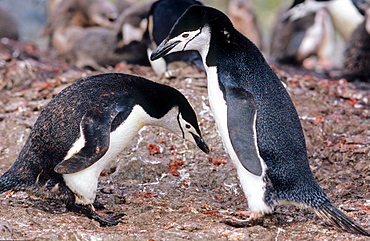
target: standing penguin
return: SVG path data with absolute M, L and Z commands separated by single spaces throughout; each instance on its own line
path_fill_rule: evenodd
M 312 209 L 320 216 L 326 218 L 345 230 L 351 232 L 370 236 L 370 233 L 357 224 L 334 206 L 315 180 L 309 167 L 304 136 L 298 115 L 288 93 L 277 76 L 267 63 L 262 54 L 254 44 L 236 30 L 225 14 L 213 8 L 202 6 L 191 6 L 177 21 L 168 36 L 153 52 L 151 58 L 156 59 L 169 53 L 187 50 L 199 50 L 207 73 L 209 101 L 215 120 L 226 148 L 237 169 L 238 174 L 252 214 L 249 220 L 241 223 L 247 225 L 255 218 L 266 213 L 271 213 L 278 204 L 289 203 Z
M 279 63 L 308 67 L 313 67 L 311 66 L 307 66 L 307 59 L 311 56 L 316 56 L 321 67 L 330 68 L 330 64 L 328 60 L 331 53 L 334 40 L 333 39 L 333 29 L 330 17 L 326 10 L 322 9 L 294 21 L 283 21 L 283 19 L 286 9 L 285 7 L 281 9 L 272 31 L 272 36 L 270 44 L 270 58 Z
M 0 38 L 8 38 L 16 40 L 20 39 L 19 38 L 19 24 L 17 20 L 13 14 L 9 11 L 0 6 Z
M 342 76 L 350 81 L 354 81 L 358 80 L 364 82 L 370 82 L 370 68 L 369 70 L 370 62 L 370 47 L 369 49 L 370 41 L 370 2 L 367 7 L 365 20 L 355 29 L 348 44 L 347 48 L 345 52 L 345 56 L 342 71 Z
M 84 28 L 94 26 L 100 26 L 110 28 L 114 28 L 114 23 L 118 16 L 118 12 L 115 5 L 111 2 L 107 0 L 64 0 L 62 1 L 57 1 L 51 10 L 44 28 L 43 34 L 49 36 L 49 45 L 55 49 L 59 56 L 64 56 L 70 53 L 74 42 Z
M 329 13 L 332 19 L 334 27 L 340 34 L 346 42 L 348 42 L 353 32 L 358 25 L 363 21 L 364 17 L 364 13 L 360 6 L 366 2 L 366 0 L 294 0 L 293 4 L 286 13 L 284 18 L 287 20 L 294 21 L 320 9 L 325 8 Z
M 65 89 L 50 101 L 37 120 L 25 145 L 13 165 L 0 178 L 0 193 L 9 190 L 17 191 L 22 190 L 41 196 L 54 197 L 65 201 L 69 209 L 82 213 L 91 218 L 96 220 L 103 226 L 115 225 L 119 223 L 118 219 L 125 214 L 119 213 L 107 212 L 108 218 L 103 217 L 96 212 L 93 205 L 96 194 L 98 179 L 101 172 L 114 157 L 129 143 L 140 128 L 145 125 L 154 125 L 166 128 L 176 134 L 197 144 L 199 148 L 208 154 L 209 148 L 202 138 L 194 111 L 184 96 L 179 92 L 171 87 L 159 84 L 140 77 L 122 74 L 103 74 L 79 80 Z

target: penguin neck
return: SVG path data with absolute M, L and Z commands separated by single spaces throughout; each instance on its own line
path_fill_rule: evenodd
M 223 83 L 222 79 L 230 75 L 234 77 L 235 84 L 240 83 L 246 84 L 245 81 L 261 81 L 254 78 L 255 74 L 254 73 L 256 69 L 268 75 L 273 75 L 270 68 L 259 49 L 248 39 L 243 35 L 233 28 L 223 28 L 217 27 L 216 30 L 211 29 L 208 45 L 205 45 L 201 53 L 207 76 L 217 76 L 212 78 L 217 78 Z M 220 83 L 221 90 L 223 88 L 222 83 Z M 213 73 L 217 72 L 217 74 Z
M 363 21 L 364 17 L 360 13 L 354 4 L 351 0 L 335 0 L 327 6 L 328 11 L 332 19 L 333 25 L 340 33 L 346 42 L 349 40 L 354 29 Z
M 264 58 L 256 46 L 247 38 L 239 32 L 231 26 L 217 26 L 207 27 L 210 29 L 207 31 L 209 34 L 207 44 L 202 47 L 202 50 L 199 51 L 203 59 L 203 61 L 207 67 L 216 66 L 220 65 L 222 61 L 222 63 L 228 62 L 229 65 L 231 61 L 228 61 L 235 56 L 239 56 L 245 58 L 247 53 L 249 61 L 247 62 L 243 62 L 243 65 L 247 65 L 250 63 L 261 63 L 265 62 Z M 239 60 L 243 61 L 242 59 Z
M 144 96 L 142 91 L 138 92 L 135 98 L 135 105 L 139 105 L 144 110 L 147 115 L 146 121 L 141 121 L 143 125 L 153 125 L 165 128 L 179 136 L 185 136 L 180 126 L 180 118 L 184 118 L 194 126 L 197 124 L 197 120 L 192 108 L 191 107 L 184 96 L 176 90 L 168 86 L 158 84 L 154 82 L 147 82 L 140 86 L 136 84 L 134 88 L 141 90 L 146 89 Z
M 139 84 L 137 83 L 134 87 L 137 91 L 135 95 L 135 100 L 136 104 L 142 107 L 145 111 L 153 120 L 162 118 L 172 109 L 176 106 L 176 100 L 177 102 L 176 94 L 177 94 L 174 90 L 167 86 L 158 86 L 158 84 L 153 82 L 148 82 L 144 83 Z
M 175 119 L 178 120 L 179 116 L 179 108 L 176 106 L 175 106 L 169 110 L 163 117 L 159 118 L 150 118 L 146 124 L 151 125 L 153 125 L 164 128 L 178 135 L 182 136 L 182 133 L 178 133 L 178 129 L 179 123 L 178 121 L 174 121 Z

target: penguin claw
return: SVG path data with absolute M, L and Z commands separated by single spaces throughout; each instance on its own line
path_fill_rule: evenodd
M 99 210 L 104 209 L 106 209 L 104 204 L 101 203 L 95 200 L 93 204 L 93 206 L 94 208 Z
M 117 220 L 126 215 L 125 213 L 115 213 L 112 211 L 106 210 L 100 211 L 96 211 L 92 209 L 90 205 L 81 205 L 74 203 L 69 203 L 68 205 L 67 203 L 67 208 L 72 211 L 83 214 L 88 217 L 88 218 L 93 219 L 99 222 L 101 227 L 109 226 L 113 226 L 118 224 L 122 222 L 123 221 Z M 99 213 L 103 214 L 104 215 L 99 215 Z M 94 207 L 94 205 L 91 206 Z M 108 217 L 103 217 L 106 216 Z
M 110 219 L 104 217 L 100 215 L 96 212 L 92 211 L 91 216 L 92 217 L 87 216 L 90 218 L 95 220 L 99 222 L 101 227 L 114 226 L 119 224 L 123 222 L 119 220 L 115 220 L 123 216 L 122 214 L 122 216 Z
M 117 220 L 123 217 L 124 216 L 128 215 L 126 214 L 121 212 L 117 213 L 113 212 L 114 211 L 105 210 L 103 211 L 96 211 L 94 212 L 98 214 L 103 213 L 103 215 L 98 215 L 101 216 L 108 216 L 110 220 Z
M 245 219 L 241 219 L 233 217 L 234 218 L 230 218 L 223 220 L 223 223 L 238 228 L 245 227 L 249 227 L 257 225 L 261 225 L 263 224 L 263 220 L 259 214 L 257 213 L 252 212 L 248 211 L 243 211 L 245 212 L 239 212 L 243 215 L 247 215 L 245 214 L 246 212 L 249 216 L 249 218 Z
M 222 222 L 228 225 L 236 228 L 249 227 L 255 226 L 258 225 L 262 225 L 263 223 L 262 219 L 243 219 L 233 218 L 229 218 L 222 221 Z

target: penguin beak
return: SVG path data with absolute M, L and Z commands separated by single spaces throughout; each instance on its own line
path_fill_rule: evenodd
M 208 146 L 202 137 L 199 136 L 190 132 L 192 135 L 195 141 L 195 142 L 200 149 L 207 154 L 209 153 L 209 148 Z
M 159 46 L 157 46 L 156 50 L 155 48 L 151 55 L 150 60 L 153 61 L 160 58 L 164 56 L 177 45 L 182 41 L 177 41 L 170 43 L 169 42 L 166 38 Z

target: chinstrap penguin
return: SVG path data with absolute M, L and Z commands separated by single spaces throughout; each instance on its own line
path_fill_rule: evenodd
M 354 29 L 363 21 L 364 17 L 364 12 L 360 6 L 366 2 L 366 0 L 294 0 L 293 3 L 285 15 L 285 21 L 293 21 L 303 17 L 309 14 L 309 13 L 316 12 L 320 9 L 324 8 L 327 10 L 331 17 L 334 27 L 340 34 L 346 42 L 348 42 Z
M 312 209 L 316 214 L 330 221 L 346 231 L 370 236 L 370 233 L 357 224 L 334 206 L 315 180 L 309 166 L 304 136 L 298 115 L 290 97 L 280 80 L 268 64 L 261 53 L 255 45 L 236 30 L 225 14 L 213 8 L 204 6 L 191 6 L 177 21 L 168 36 L 153 52 L 151 56 L 152 60 L 156 59 L 173 52 L 188 50 L 199 50 L 207 73 L 209 100 L 214 117 L 225 146 L 236 167 L 243 190 L 248 200 L 249 207 L 252 212 L 250 219 L 245 221 L 235 220 L 228 221 L 234 225 L 247 225 L 256 218 L 264 214 L 273 212 L 276 205 L 286 203 Z
M 365 19 L 354 31 L 348 44 L 347 48 L 345 52 L 345 56 L 342 71 L 342 77 L 350 81 L 370 82 L 370 45 L 370 2 L 367 6 Z
M 56 2 L 50 11 L 47 21 L 44 27 L 43 34 L 49 37 L 49 44 L 58 54 L 63 57 L 71 52 L 72 43 L 76 40 L 82 30 L 87 27 L 98 26 L 110 28 L 114 28 L 114 23 L 118 16 L 118 12 L 114 4 L 107 0 L 65 0 Z
M 19 29 L 19 24 L 17 20 L 13 14 L 8 10 L 4 8 L 0 7 L 0 38 L 9 38 L 11 39 L 18 40 L 20 36 Z
M 307 63 L 311 62 L 306 60 L 311 56 L 317 56 L 319 67 L 330 68 L 329 57 L 332 53 L 332 48 L 334 41 L 334 35 L 331 20 L 327 10 L 323 9 L 318 10 L 317 12 L 308 14 L 308 15 L 293 21 L 283 21 L 284 15 L 286 11 L 286 7 L 283 7 L 279 12 L 277 19 L 272 31 L 272 37 L 270 41 L 270 58 L 278 63 L 285 64 L 289 64 L 298 66 L 311 67 Z
M 65 59 L 72 65 L 80 69 L 84 68 L 97 69 L 101 67 L 114 66 L 119 63 L 132 64 L 136 64 L 144 66 L 150 66 L 147 54 L 146 42 L 142 39 L 146 28 L 146 16 L 153 2 L 149 1 L 142 4 L 136 4 L 126 9 L 115 22 L 113 29 L 100 26 L 81 28 L 78 29 L 72 28 L 69 29 L 68 46 L 69 51 L 65 55 Z M 74 34 L 70 32 L 75 29 Z
M 151 53 L 162 41 L 168 34 L 172 26 L 188 7 L 195 4 L 201 4 L 200 1 L 194 0 L 157 0 L 152 6 L 148 13 L 147 29 L 144 37 L 146 39 L 148 48 L 147 51 L 149 59 Z M 182 53 L 174 53 L 156 61 L 149 61 L 155 73 L 159 76 L 163 74 L 167 77 L 172 77 L 174 71 L 187 66 L 194 66 L 199 70 L 204 70 L 201 58 L 198 52 L 194 51 L 187 51 Z
M 204 152 L 209 153 L 208 146 L 202 138 L 194 111 L 184 96 L 178 91 L 168 86 L 156 83 L 140 77 L 130 75 L 110 73 L 98 75 L 81 79 L 65 89 L 52 99 L 39 116 L 26 142 L 17 159 L 10 168 L 0 178 L 0 193 L 9 190 L 18 191 L 22 190 L 41 196 L 59 199 L 65 201 L 69 209 L 84 214 L 90 218 L 97 220 L 102 226 L 116 225 L 124 214 L 107 211 L 104 217 L 95 210 L 94 205 L 98 181 L 101 172 L 132 139 L 139 129 L 145 125 L 154 125 L 162 127 L 194 143 Z

